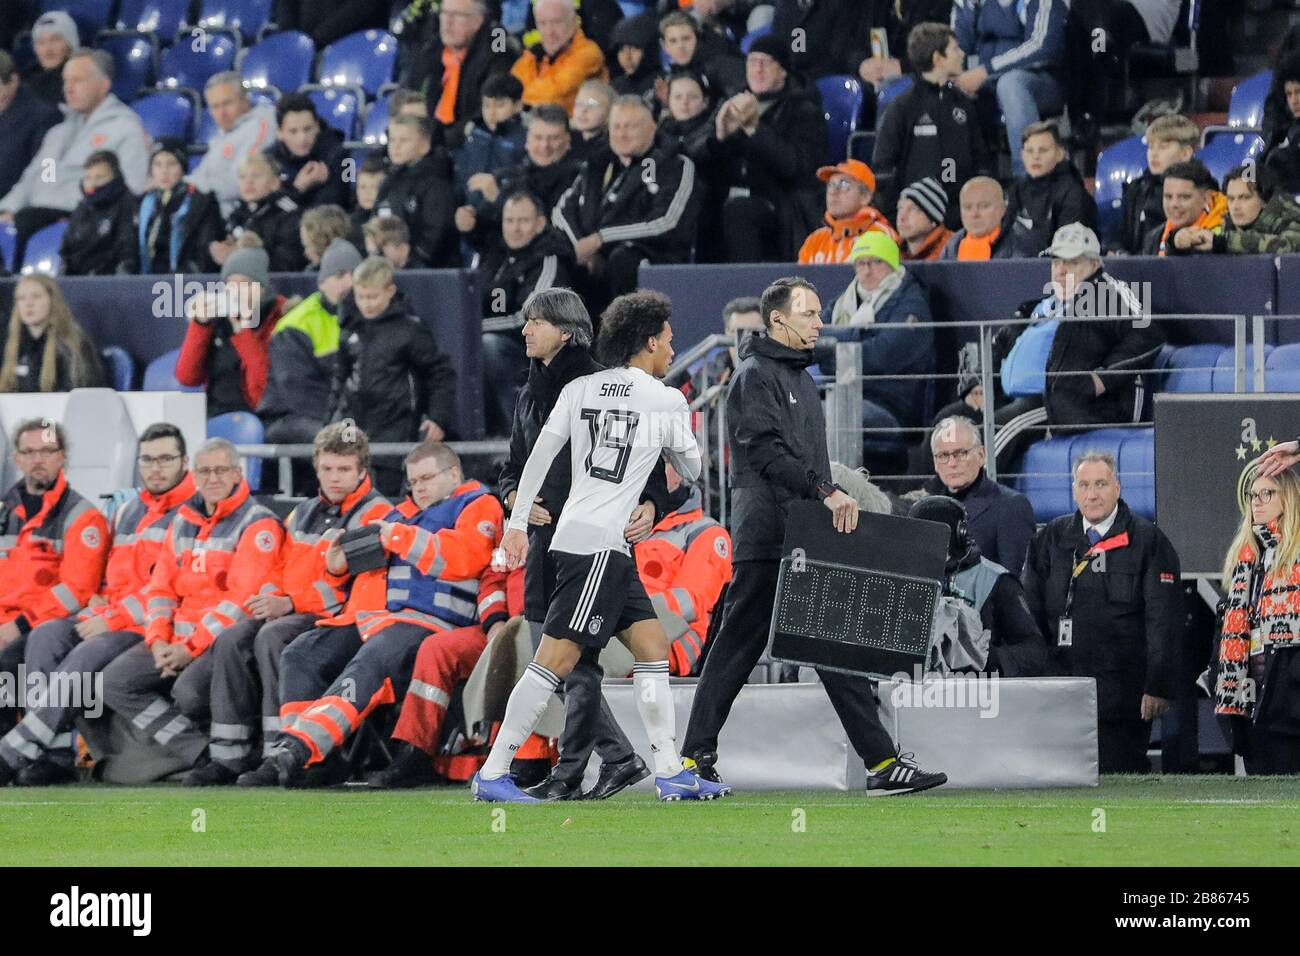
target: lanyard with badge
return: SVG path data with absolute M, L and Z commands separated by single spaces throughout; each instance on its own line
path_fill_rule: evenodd
M 1261 625 L 1261 605 L 1265 587 L 1266 574 L 1261 560 L 1252 567 L 1249 599 L 1247 607 L 1250 645 L 1248 650 L 1251 657 L 1262 654 L 1265 650 Z
M 1129 542 L 1128 531 L 1118 535 L 1099 541 L 1091 547 L 1079 558 L 1076 551 L 1072 556 L 1073 566 L 1068 584 L 1064 610 L 1058 621 L 1058 647 L 1072 647 L 1072 619 L 1071 615 L 1076 581 L 1096 556 L 1105 552 L 1128 546 Z

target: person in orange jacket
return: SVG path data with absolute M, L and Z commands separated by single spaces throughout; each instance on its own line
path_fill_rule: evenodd
M 592 78 L 609 79 L 603 53 L 597 44 L 585 36 L 579 26 L 576 10 L 570 0 L 537 0 L 534 12 L 541 41 L 525 50 L 511 68 L 511 73 L 524 85 L 523 102 L 529 107 L 549 102 L 562 106 L 567 113 L 572 114 L 578 90 L 584 81 Z
M 104 671 L 104 704 L 185 763 L 192 766 L 207 748 L 207 737 L 180 709 L 173 698 L 199 694 L 211 680 L 212 656 L 204 653 L 225 630 L 250 618 L 247 603 L 271 581 L 284 530 L 276 516 L 252 497 L 233 443 L 214 437 L 199 447 L 193 465 L 198 493 L 181 505 L 167 532 L 146 590 L 145 642 L 121 654 Z
M 141 639 L 144 625 L 144 592 L 166 529 L 181 503 L 195 491 L 185 456 L 184 438 L 174 424 L 158 423 L 147 428 L 138 442 L 138 459 L 143 485 L 138 497 L 120 507 L 115 515 L 104 585 L 77 614 L 49 620 L 34 628 L 28 638 L 25 661 L 27 673 L 45 676 L 45 688 L 70 688 L 59 697 L 27 698 L 25 719 L 0 739 L 0 786 L 12 780 L 22 786 L 44 786 L 71 781 L 74 777 L 70 730 L 77 715 L 97 709 L 92 676 Z
M 376 707 L 398 701 L 406 693 L 418 649 L 430 633 L 447 632 L 477 624 L 482 578 L 502 534 L 503 512 L 500 504 L 480 482 L 465 479 L 457 454 L 442 442 L 426 441 L 407 454 L 404 466 L 411 495 L 378 524 L 380 544 L 389 557 L 386 566 L 359 574 L 344 612 L 302 635 L 285 649 L 281 659 L 281 734 L 265 762 L 240 783 L 267 784 L 273 769 L 281 785 L 308 785 L 328 780 L 339 764 L 333 761 L 314 776 L 303 774 L 308 766 L 319 764 L 336 751 Z M 331 581 L 345 580 L 348 572 L 346 555 L 334 542 L 326 558 Z
M 312 461 L 319 482 L 320 494 L 295 508 L 285 521 L 285 537 L 268 584 L 246 603 L 252 618 L 226 629 L 211 647 L 212 681 L 192 698 L 173 691 L 183 713 L 197 721 L 210 714 L 209 761 L 189 772 L 184 783 L 189 786 L 229 785 L 260 762 L 253 750 L 259 732 L 263 739 L 263 757 L 279 730 L 279 661 L 284 648 L 324 618 L 341 611 L 347 598 L 346 587 L 328 580 L 325 555 L 329 545 L 343 533 L 387 517 L 393 506 L 373 488 L 369 474 L 370 452 L 367 435 L 353 423 L 344 421 L 326 426 L 315 435 Z
M 802 264 L 842 263 L 847 261 L 855 238 L 870 230 L 879 230 L 898 242 L 900 237 L 884 215 L 871 205 L 876 191 L 876 178 L 868 165 L 860 160 L 848 159 L 836 165 L 820 167 L 817 172 L 818 179 L 826 184 L 826 200 L 825 225 L 811 233 L 800 248 L 797 261 Z
M 22 479 L 0 499 L 0 671 L 14 673 L 23 658 L 30 630 L 46 621 L 68 617 L 80 611 L 100 588 L 109 549 L 109 526 L 101 513 L 68 485 L 64 470 L 67 450 L 66 435 L 61 425 L 48 419 L 30 419 L 19 423 L 12 443 Z M 12 726 L 17 701 L 0 701 L 7 724 Z

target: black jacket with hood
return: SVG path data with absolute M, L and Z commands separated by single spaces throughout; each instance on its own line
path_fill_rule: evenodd
M 336 205 L 346 211 L 351 205 L 352 188 L 344 176 L 348 171 L 344 164 L 347 155 L 341 134 L 323 122 L 309 155 L 302 157 L 294 156 L 278 138 L 267 152 L 278 163 L 283 192 L 297 203 L 302 210 L 325 205 Z M 302 193 L 294 187 L 294 180 L 305 165 L 313 161 L 322 162 L 329 171 L 329 178 L 323 183 Z
M 136 199 L 120 176 L 88 194 L 83 191 L 83 198 L 70 217 L 60 245 L 60 254 L 63 264 L 63 274 L 71 276 L 129 274 L 135 261 L 134 246 Z
M 1096 231 L 1097 213 L 1095 201 L 1086 189 L 1078 169 L 1068 159 L 1062 161 L 1047 175 L 1035 179 L 1027 175 L 1017 178 L 1006 191 L 1007 211 L 1002 229 L 1012 234 L 1015 246 L 1038 253 L 1050 246 L 1056 230 L 1061 226 L 1078 222 Z

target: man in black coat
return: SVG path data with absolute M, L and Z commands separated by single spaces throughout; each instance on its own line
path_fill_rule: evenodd
M 397 216 L 405 221 L 410 232 L 411 252 L 409 268 L 457 268 L 462 265 L 458 236 L 454 222 L 455 199 L 450 180 L 450 169 L 445 153 L 433 150 L 431 120 L 407 114 L 390 119 L 388 150 L 392 166 L 382 185 L 375 206 L 375 214 L 381 216 Z
M 46 132 L 63 119 L 56 106 L 38 97 L 24 85 L 10 55 L 0 49 L 0 142 L 6 145 L 0 153 L 0 195 L 6 195 L 19 180 L 24 170 L 35 154 Z
M 130 274 L 134 263 L 136 197 L 127 189 L 116 154 L 101 150 L 87 157 L 82 178 L 82 199 L 70 217 L 60 245 L 63 273 L 70 276 Z
M 266 152 L 278 163 L 282 187 L 285 194 L 295 201 L 302 211 L 322 205 L 335 205 L 345 210 L 351 205 L 352 192 L 344 163 L 347 156 L 341 135 L 334 129 L 322 123 L 312 100 L 304 94 L 289 93 L 276 104 L 277 140 Z
M 365 30 L 386 28 L 390 4 L 387 0 L 350 0 L 343 2 L 336 0 L 276 0 L 274 22 L 282 30 L 294 30 L 309 34 L 318 50 L 352 33 Z
M 1166 536 L 1149 521 L 1133 513 L 1123 501 L 1114 459 L 1109 454 L 1092 452 L 1075 459 L 1073 493 L 1078 511 L 1051 521 L 1032 539 L 1022 578 L 1030 608 L 1049 645 L 1052 674 L 1096 678 L 1099 757 L 1101 773 L 1146 772 L 1151 720 L 1165 713 L 1175 692 L 1183 634 L 1183 609 L 1178 556 Z
M 779 279 L 765 290 L 760 303 L 767 334 L 754 333 L 740 344 L 741 364 L 730 380 L 726 401 L 732 468 L 732 530 L 734 545 L 734 571 L 719 632 L 712 638 L 696 692 L 682 749 L 687 768 L 715 782 L 718 738 L 733 703 L 765 649 L 775 600 L 788 504 L 798 500 L 821 500 L 831 513 L 837 533 L 856 529 L 858 510 L 855 500 L 832 482 L 820 393 L 808 370 L 821 326 L 821 301 L 812 285 L 799 278 Z M 869 771 L 868 793 L 909 793 L 946 783 L 946 775 L 925 772 L 902 756 L 881 723 L 869 680 L 823 669 L 818 673 L 850 741 Z

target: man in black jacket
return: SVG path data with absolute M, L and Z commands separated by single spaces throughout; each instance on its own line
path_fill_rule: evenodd
M 132 272 L 136 199 L 125 184 L 116 155 L 109 151 L 98 151 L 87 157 L 82 178 L 82 199 L 70 217 L 60 245 L 63 273 L 70 276 L 126 274 Z
M 0 156 L 0 195 L 5 195 L 12 189 L 35 154 L 46 132 L 63 119 L 57 107 L 36 95 L 24 85 L 11 56 L 0 49 L 0 141 L 6 145 Z M 16 271 L 15 264 L 9 263 L 10 268 Z
M 323 124 L 311 99 L 305 94 L 289 93 L 276 104 L 277 140 L 266 152 L 278 163 L 283 191 L 303 210 L 325 205 L 335 205 L 346 210 L 351 203 L 351 193 L 344 163 L 347 156 L 341 135 L 334 129 Z
M 629 94 L 616 99 L 610 113 L 609 149 L 590 157 L 551 215 L 555 226 L 572 241 L 577 265 L 585 268 L 592 297 L 603 306 L 617 296 L 636 288 L 640 263 L 680 263 L 689 260 L 700 205 L 695 192 L 695 163 L 671 149 L 655 149 L 656 126 L 651 110 L 641 98 Z
M 767 334 L 754 333 L 740 344 L 741 364 L 731 378 L 726 401 L 733 478 L 732 521 L 734 572 L 719 633 L 712 639 L 693 702 L 689 725 L 681 748 L 687 768 L 710 780 L 719 780 L 716 769 L 718 737 L 732 705 L 765 648 L 772 615 L 785 533 L 786 506 L 797 499 L 821 500 L 832 514 L 836 531 L 847 533 L 856 529 L 858 510 L 855 500 L 832 482 L 819 389 L 807 371 L 822 323 L 820 299 L 812 285 L 799 278 L 778 279 L 765 290 L 760 303 Z M 946 775 L 925 772 L 899 755 L 889 734 L 881 725 L 869 680 L 823 669 L 818 673 L 852 745 L 869 770 L 867 789 L 870 794 L 917 792 L 946 782 Z
M 908 39 L 907 57 L 918 77 L 912 88 L 901 94 L 887 107 L 880 125 L 871 164 L 878 181 L 877 206 L 893 220 L 899 195 L 903 187 L 928 177 L 940 182 L 948 196 L 946 226 L 956 229 L 960 224 L 959 188 L 972 177 L 991 173 L 991 162 L 977 118 L 975 103 L 951 83 L 963 71 L 964 55 L 952 30 L 944 24 L 922 23 L 913 29 Z
M 502 469 L 497 489 L 508 508 L 513 508 L 519 480 L 529 456 L 564 386 L 574 379 L 602 369 L 588 352 L 592 339 L 591 320 L 580 298 L 569 289 L 553 288 L 531 294 L 523 309 L 526 320 L 523 335 L 531 362 L 527 381 L 515 406 L 508 459 Z M 566 717 L 560 760 L 548 779 L 527 791 L 540 799 L 575 799 L 581 795 L 581 780 L 593 748 L 600 754 L 602 764 L 598 780 L 587 799 L 604 799 L 648 775 L 647 765 L 634 751 L 619 727 L 599 689 L 603 673 L 595 653 L 586 651 L 565 680 Z M 571 485 L 571 463 L 567 447 L 555 458 L 530 515 L 528 556 L 525 567 L 525 618 L 541 627 L 555 584 L 555 567 L 550 554 L 550 541 Z M 642 501 L 624 533 L 632 543 L 646 538 L 667 507 L 666 476 L 661 462 L 649 478 Z
M 458 268 L 462 264 L 459 249 L 459 241 L 453 218 L 455 199 L 450 180 L 449 162 L 443 151 L 434 152 L 432 143 L 433 129 L 431 121 L 423 117 L 402 115 L 390 119 L 388 151 L 392 166 L 382 185 L 375 206 L 375 214 L 381 216 L 398 216 L 406 222 L 411 235 L 411 268 Z
M 548 223 L 539 198 L 522 190 L 507 197 L 503 206 L 502 235 L 505 246 L 495 248 L 481 261 L 480 270 L 485 279 L 482 286 L 484 380 L 487 430 L 489 435 L 508 435 L 518 394 L 528 376 L 528 356 L 520 333 L 525 323 L 523 305 L 534 292 L 556 287 L 568 287 L 572 264 L 572 245 Z
M 309 34 L 318 50 L 350 34 L 363 30 L 386 28 L 390 4 L 384 0 L 349 0 L 345 4 L 334 0 L 276 0 L 274 22 L 282 30 L 294 30 Z
M 1175 693 L 1184 628 L 1179 558 L 1165 535 L 1150 522 L 1132 512 L 1123 501 L 1113 456 L 1089 451 L 1076 459 L 1073 469 L 1073 494 L 1078 511 L 1051 521 L 1032 540 L 1022 578 L 1031 611 L 1049 644 L 1051 674 L 1096 678 L 1099 755 L 1101 773 L 1146 772 L 1150 721 L 1164 713 Z
M 1094 230 L 1097 224 L 1096 204 L 1084 185 L 1082 176 L 1069 158 L 1064 139 L 1054 121 L 1041 121 L 1025 127 L 1020 152 L 1026 173 L 1013 181 L 1007 192 L 1007 219 L 1004 229 L 1010 232 L 1015 245 L 1030 249 L 1043 249 L 1049 245 L 1058 228 L 1071 223 L 1080 223 Z

